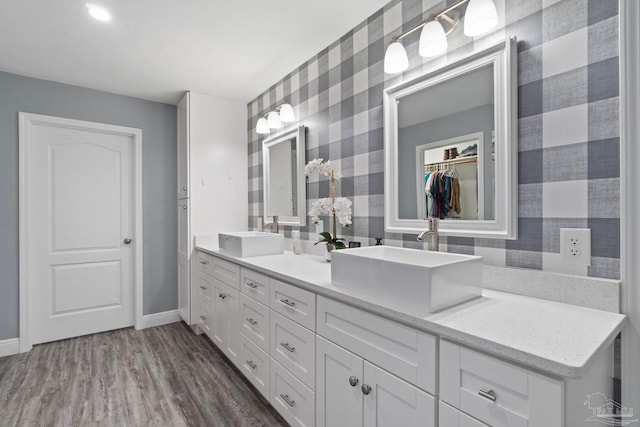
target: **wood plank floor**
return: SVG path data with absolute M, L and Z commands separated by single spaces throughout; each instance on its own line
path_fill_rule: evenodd
M 0 426 L 263 426 L 287 425 L 241 374 L 204 335 L 196 336 L 183 322 L 169 325 L 137 331 L 131 328 L 118 330 L 34 346 L 29 353 L 0 358 Z

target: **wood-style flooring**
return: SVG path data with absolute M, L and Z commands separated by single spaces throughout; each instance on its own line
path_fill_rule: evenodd
M 0 426 L 278 426 L 286 424 L 241 374 L 204 335 L 196 336 L 183 322 L 138 331 L 129 328 L 34 346 L 29 353 L 0 358 Z

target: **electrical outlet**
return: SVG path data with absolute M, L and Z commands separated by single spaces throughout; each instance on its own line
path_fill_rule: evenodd
M 590 229 L 580 229 L 560 228 L 560 248 L 562 260 L 565 262 L 589 266 L 591 263 L 591 240 Z

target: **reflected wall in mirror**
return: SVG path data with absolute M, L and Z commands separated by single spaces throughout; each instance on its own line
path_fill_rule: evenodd
M 443 235 L 512 239 L 516 237 L 517 217 L 517 161 L 516 40 L 512 39 L 469 56 L 435 71 L 386 90 L 384 96 L 385 120 L 385 229 L 390 232 L 417 233 L 427 228 L 427 217 L 441 217 L 440 230 Z
M 303 226 L 306 222 L 306 188 L 303 174 L 305 161 L 305 127 L 300 125 L 286 130 L 263 141 L 263 170 L 264 192 L 264 209 L 265 223 L 270 222 L 273 216 L 279 216 L 279 225 L 292 225 Z

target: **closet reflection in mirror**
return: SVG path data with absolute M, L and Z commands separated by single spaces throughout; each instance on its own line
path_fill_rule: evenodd
M 491 220 L 495 218 L 494 189 L 494 107 L 493 64 L 489 64 L 438 84 L 433 85 L 398 99 L 398 198 L 400 219 L 425 219 L 429 217 L 457 220 Z

